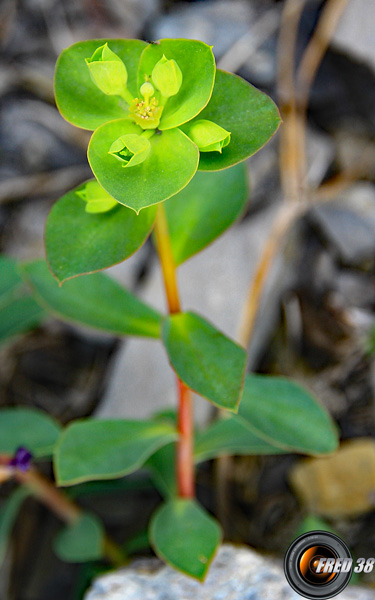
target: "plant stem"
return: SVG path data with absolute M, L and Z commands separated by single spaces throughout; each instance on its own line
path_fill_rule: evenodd
M 122 98 L 130 105 L 131 105 L 134 99 L 134 98 L 129 90 L 128 91 L 127 87 L 121 95 Z
M 176 462 L 177 488 L 179 497 L 190 498 L 195 497 L 195 485 L 193 451 L 194 435 L 193 412 L 193 402 L 190 389 L 177 377 L 178 399 L 178 424 L 179 438 L 177 443 Z M 164 204 L 159 203 L 155 225 L 156 244 L 162 270 L 165 290 L 170 314 L 181 312 L 181 308 L 176 275 L 176 267 L 173 257 Z
M 143 137 L 147 139 L 150 139 L 156 132 L 156 130 L 154 129 L 147 129 L 149 130 L 144 130 L 142 134 L 141 133 L 141 137 Z

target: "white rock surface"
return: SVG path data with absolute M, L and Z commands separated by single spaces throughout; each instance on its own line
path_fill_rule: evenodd
M 333 37 L 333 45 L 357 58 L 366 62 L 375 70 L 375 5 L 374 0 L 350 0 L 338 25 Z
M 264 557 L 249 548 L 224 545 L 220 550 L 203 585 L 152 559 L 136 562 L 128 568 L 103 576 L 95 580 L 91 589 L 84 600 L 296 600 L 301 597 L 292 590 L 286 580 L 280 563 Z M 340 600 L 375 600 L 375 592 L 369 589 L 356 587 L 348 587 L 340 595 Z

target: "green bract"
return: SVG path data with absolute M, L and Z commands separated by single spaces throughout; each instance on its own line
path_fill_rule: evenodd
M 56 101 L 62 115 L 72 123 L 83 128 L 95 130 L 89 146 L 88 156 L 91 167 L 100 185 L 118 202 L 132 209 L 136 212 L 173 196 L 187 185 L 198 168 L 205 170 L 217 170 L 229 167 L 251 156 L 271 137 L 278 127 L 280 120 L 277 108 L 271 100 L 242 79 L 216 70 L 212 48 L 200 41 L 177 39 L 166 39 L 150 44 L 134 40 L 94 40 L 75 44 L 63 52 L 57 64 L 55 81 Z M 100 212 L 100 205 L 90 204 L 86 209 L 91 212 Z
M 85 212 L 94 214 L 106 212 L 118 205 L 117 201 L 112 198 L 104 189 L 99 186 L 97 182 L 93 180 L 88 182 L 77 190 L 76 194 L 87 203 L 85 208 Z
M 95 51 L 91 58 L 86 59 L 86 63 L 89 69 L 93 81 L 102 92 L 107 95 L 115 95 L 126 96 L 128 75 L 126 67 L 122 60 L 110 49 L 106 43 Z
M 183 76 L 181 70 L 175 60 L 168 60 L 164 55 L 155 66 L 152 72 L 152 80 L 156 87 L 164 97 L 168 98 L 177 94 L 181 88 Z
M 188 130 L 188 135 L 197 146 L 201 152 L 210 152 L 217 151 L 221 153 L 223 148 L 225 148 L 230 142 L 231 134 L 223 128 L 211 121 L 202 119 L 200 120 L 194 121 Z
M 109 153 L 122 163 L 122 167 L 133 167 L 143 162 L 147 158 L 150 153 L 151 147 L 149 140 L 136 134 L 126 134 L 128 135 L 121 136 L 111 145 Z

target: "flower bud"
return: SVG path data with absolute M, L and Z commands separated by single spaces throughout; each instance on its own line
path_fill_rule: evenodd
M 181 88 L 183 78 L 182 73 L 176 61 L 172 59 L 168 60 L 164 55 L 156 64 L 152 72 L 152 76 L 151 77 L 153 82 L 156 87 L 164 97 L 168 98 L 177 94 Z
M 32 464 L 33 456 L 31 452 L 27 448 L 19 447 L 10 461 L 9 466 L 22 472 L 27 472 L 30 468 Z
M 89 181 L 79 190 L 76 193 L 80 198 L 86 202 L 86 212 L 92 214 L 103 213 L 108 211 L 118 205 L 117 201 L 113 198 L 95 181 Z
M 110 49 L 106 43 L 95 51 L 91 58 L 86 59 L 86 63 L 89 69 L 92 80 L 103 93 L 107 95 L 123 95 L 126 90 L 128 75 L 126 67 L 122 60 Z
M 225 129 L 213 122 L 208 120 L 198 120 L 191 125 L 188 131 L 188 135 L 197 146 L 201 152 L 206 152 L 217 151 L 221 153 L 223 148 L 227 146 L 230 142 L 231 137 L 231 133 L 225 130 Z
M 111 146 L 109 153 L 121 162 L 123 167 L 133 167 L 140 164 L 148 158 L 151 150 L 151 145 L 148 139 L 136 134 L 127 134 L 118 138 Z
M 146 82 L 140 87 L 140 91 L 142 95 L 145 99 L 148 102 L 150 98 L 154 95 L 155 92 L 154 87 L 150 82 Z

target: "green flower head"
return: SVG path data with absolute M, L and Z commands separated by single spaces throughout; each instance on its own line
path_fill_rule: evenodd
M 276 106 L 267 96 L 239 77 L 216 68 L 212 47 L 200 41 L 183 39 L 163 39 L 153 43 L 133 39 L 91 40 L 77 43 L 63 51 L 57 62 L 55 81 L 56 102 L 61 113 L 70 123 L 93 132 L 88 149 L 88 160 L 93 173 L 100 184 L 117 202 L 132 209 L 138 214 L 142 210 L 174 196 L 187 186 L 197 171 L 220 171 L 245 160 L 264 145 L 277 129 L 280 119 Z
M 143 98 L 135 98 L 129 107 L 129 111 L 136 124 L 145 129 L 154 129 L 158 127 L 163 111 L 163 106 L 159 106 L 159 101 L 154 97 L 155 90 L 152 84 L 146 81 L 140 88 L 140 92 Z

